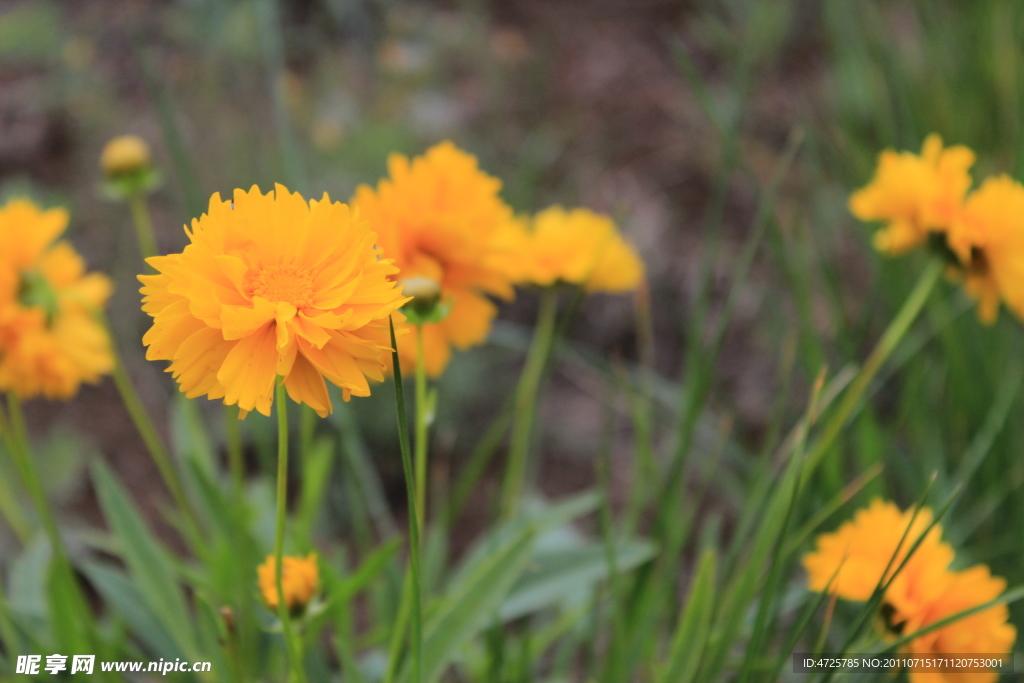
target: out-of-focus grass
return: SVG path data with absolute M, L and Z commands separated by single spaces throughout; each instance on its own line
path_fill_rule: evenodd
M 911 505 L 927 493 L 933 507 L 963 488 L 943 523 L 963 565 L 985 561 L 1012 586 L 1024 583 L 1022 420 L 1021 322 L 1004 312 L 996 327 L 982 327 L 959 289 L 939 283 L 915 325 L 868 389 L 868 401 L 794 497 L 800 464 L 783 442 L 802 415 L 812 380 L 824 368 L 840 390 L 902 304 L 925 264 L 918 255 L 886 260 L 869 250 L 869 230 L 848 216 L 846 195 L 867 180 L 881 148 L 917 149 L 929 131 L 977 150 L 977 177 L 998 172 L 1024 175 L 1022 5 L 999 1 L 695 2 L 674 24 L 651 32 L 652 50 L 679 69 L 676 95 L 701 114 L 711 135 L 699 145 L 707 196 L 699 206 L 675 206 L 683 225 L 663 225 L 654 247 L 696 235 L 695 272 L 655 271 L 652 286 L 658 330 L 655 371 L 630 357 L 612 362 L 577 335 L 558 348 L 556 372 L 616 391 L 628 383 L 635 432 L 649 428 L 656 465 L 637 524 L 656 548 L 620 521 L 613 455 L 640 452 L 628 430 L 624 448 L 610 408 L 579 481 L 598 481 L 602 496 L 573 500 L 539 518 L 540 527 L 601 509 L 594 539 L 574 529 L 489 528 L 459 566 L 449 548 L 468 543 L 457 518 L 429 530 L 424 560 L 434 642 L 458 640 L 464 669 L 492 681 L 528 681 L 539 669 L 562 681 L 584 670 L 590 680 L 713 680 L 741 667 L 755 681 L 797 637 L 813 645 L 820 600 L 806 591 L 795 559 L 816 528 L 832 528 L 875 494 Z M 520 211 L 578 198 L 585 173 L 564 168 L 566 154 L 585 146 L 573 130 L 578 112 L 545 110 L 542 96 L 559 72 L 544 47 L 507 41 L 497 50 L 487 7 L 473 3 L 451 12 L 420 3 L 212 1 L 157 6 L 109 24 L 87 11 L 63 17 L 47 2 L 30 3 L 0 17 L 0 65 L 42 82 L 41 115 L 62 110 L 75 136 L 68 184 L 7 176 L 3 186 L 68 197 L 79 235 L 99 235 L 90 256 L 113 269 L 116 212 L 97 204 L 87 170 L 103 138 L 133 127 L 161 146 L 167 188 L 154 201 L 167 251 L 184 241 L 175 228 L 200 210 L 210 192 L 282 181 L 344 201 L 356 184 L 382 175 L 389 151 L 415 152 L 438 137 L 453 136 L 506 181 L 506 197 Z M 403 513 L 387 486 L 398 472 L 389 386 L 368 399 L 340 406 L 305 473 L 329 472 L 332 451 L 340 455 L 327 486 L 301 488 L 300 536 L 351 540 L 354 560 L 340 548 L 329 557 L 328 585 L 343 596 L 329 614 L 343 671 L 382 674 L 402 587 L 392 538 Z M 252 606 L 249 572 L 269 540 L 270 489 L 265 478 L 252 478 L 248 519 L 230 519 L 217 489 L 218 426 L 205 431 L 200 413 L 174 404 L 170 423 L 177 453 L 214 522 L 204 599 Z M 443 382 L 434 449 L 457 471 L 497 413 L 472 412 L 515 384 L 496 368 L 515 368 L 529 339 L 522 327 L 506 322 L 491 349 L 465 354 Z M 748 333 L 772 364 L 779 390 L 767 425 L 740 425 L 719 380 L 736 357 L 730 340 Z M 213 602 L 200 604 L 204 633 L 191 634 L 177 594 L 157 602 L 179 628 L 168 634 L 119 602 L 143 648 L 170 656 L 216 640 Z M 99 469 L 103 507 L 150 552 L 124 558 L 133 576 L 162 552 L 130 525 L 122 493 Z M 254 472 L 273 472 L 273 424 L 253 414 L 244 425 Z M 251 618 L 239 633 L 243 646 L 262 655 L 245 666 L 251 674 L 278 664 Z M 86 573 L 112 605 L 128 579 L 121 571 L 91 564 Z M 134 256 L 123 247 L 120 306 L 134 312 Z M 826 643 L 836 649 L 861 612 L 839 609 Z M 733 315 L 752 289 L 770 288 L 750 324 Z M 762 97 L 785 92 L 792 82 L 800 103 L 775 117 Z M 492 621 L 451 624 L 478 597 Z M 151 372 L 158 400 L 173 391 L 136 357 L 137 372 Z M 489 580 L 513 590 L 503 603 L 482 588 Z M 535 558 L 525 549 L 540 532 L 552 532 Z M 18 561 L 21 586 L 35 557 L 31 548 Z M 668 296 L 684 277 L 694 282 L 680 302 Z M 482 473 L 492 447 L 485 443 L 472 460 Z M 461 472 L 437 473 L 441 493 Z M 127 316 L 118 333 L 131 340 L 136 331 Z M 326 672 L 330 664 L 317 654 L 313 670 Z M 1024 625 L 1022 607 L 1012 606 L 1014 624 Z M 92 544 L 117 550 L 105 535 Z M 826 418 L 835 395 L 822 395 Z M 760 652 L 742 652 L 753 637 Z M 487 563 L 488 549 L 506 563 Z M 484 631 L 466 646 L 464 634 Z

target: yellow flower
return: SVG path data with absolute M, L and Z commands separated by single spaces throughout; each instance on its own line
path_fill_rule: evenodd
M 891 254 L 903 253 L 921 244 L 931 232 L 944 232 L 954 218 L 971 183 L 969 171 L 975 160 L 972 150 L 962 146 L 955 146 L 944 149 L 941 138 L 933 133 L 925 140 L 920 156 L 908 152 L 882 151 L 874 177 L 868 185 L 853 194 L 850 199 L 850 211 L 860 220 L 886 222 L 885 227 L 875 234 L 874 243 L 878 250 Z
M 367 379 L 381 382 L 390 363 L 389 317 L 406 302 L 390 278 L 397 272 L 389 260 L 380 260 L 373 231 L 344 204 L 331 202 L 326 194 L 321 201 L 309 201 L 279 185 L 265 196 L 255 186 L 248 192 L 235 190 L 232 202 L 213 194 L 208 211 L 185 231 L 191 242 L 181 253 L 147 259 L 160 274 L 141 277 L 144 308 L 155 320 L 143 339 L 149 360 L 172 360 L 168 369 L 189 398 L 203 395 L 239 406 L 243 416 L 253 409 L 269 416 L 277 377 L 283 377 L 289 396 L 325 417 L 332 409 L 324 378 L 341 387 L 344 399 L 371 394 Z
M 950 229 L 949 245 L 961 260 L 966 289 L 978 302 L 978 315 L 983 322 L 992 323 L 996 318 L 1001 300 L 1019 317 L 1024 318 L 1024 186 L 1006 175 L 987 179 L 980 188 L 969 195 L 959 216 Z
M 802 558 L 811 590 L 824 591 L 829 585 L 829 592 L 849 600 L 866 601 L 884 576 L 890 577 L 931 522 L 932 516 L 930 510 L 922 508 L 912 522 L 913 511 L 901 512 L 894 504 L 875 499 L 868 508 L 857 511 L 853 520 L 845 523 L 834 533 L 818 536 L 816 550 Z M 947 569 L 954 556 L 952 549 L 941 541 L 941 528 L 936 524 L 927 534 L 899 575 L 893 581 L 888 594 L 900 596 L 898 602 L 910 604 L 929 590 L 929 580 Z
M 440 284 L 442 301 L 451 308 L 446 318 L 423 326 L 426 367 L 430 376 L 439 376 L 449 360 L 452 346 L 463 349 L 482 343 L 486 338 L 497 310 L 486 295 L 512 298 L 520 229 L 507 205 L 499 197 L 501 181 L 479 170 L 476 158 L 456 148 L 451 142 L 442 142 L 413 160 L 394 153 L 389 159 L 389 178 L 380 181 L 376 189 L 363 185 L 358 188 L 352 202 L 378 234 L 378 244 L 399 269 L 398 280 L 425 278 Z M 408 337 L 398 343 L 403 364 L 415 364 L 415 342 Z
M 959 620 L 912 640 L 904 651 L 917 656 L 982 655 L 996 655 L 1010 652 L 1016 638 L 1016 628 L 1007 622 L 1009 614 L 1006 605 L 997 605 Z M 969 609 L 985 604 L 999 597 L 1007 586 L 1003 579 L 991 576 L 987 566 L 979 565 L 963 571 L 951 572 L 943 593 L 924 608 L 910 618 L 903 630 L 904 634 L 909 634 Z M 998 675 L 993 672 L 975 672 L 932 674 L 910 672 L 910 683 L 989 683 L 998 680 Z
M 319 573 L 316 553 L 312 553 L 305 557 L 295 556 L 283 556 L 282 591 L 288 611 L 294 614 L 302 611 L 318 591 Z M 277 611 L 279 594 L 276 588 L 276 558 L 271 554 L 257 569 L 260 591 L 265 604 L 271 610 Z
M 102 171 L 107 177 L 115 177 L 135 173 L 146 169 L 150 166 L 151 156 L 150 148 L 147 143 L 139 137 L 132 135 L 126 135 L 113 138 L 106 144 L 101 153 L 100 164 Z
M 526 279 L 542 286 L 548 286 L 560 281 L 580 285 L 591 292 L 602 291 L 616 293 L 634 290 L 643 278 L 644 265 L 634 249 L 621 236 L 610 218 L 583 208 L 569 210 L 556 206 L 538 213 L 532 220 L 532 227 L 526 242 Z
M 30 201 L 18 198 L 0 209 L 0 390 L 13 392 L 24 399 L 40 395 L 50 398 L 71 398 L 83 382 L 94 383 L 113 369 L 113 359 L 108 331 L 95 317 L 111 294 L 111 283 L 105 276 L 95 273 L 86 274 L 84 261 L 69 243 L 58 239 L 67 227 L 68 215 L 64 209 L 42 210 Z

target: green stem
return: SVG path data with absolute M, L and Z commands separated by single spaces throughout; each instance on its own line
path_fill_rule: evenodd
M 239 498 L 243 495 L 244 481 L 244 464 L 243 447 L 238 409 L 236 405 L 224 405 L 224 414 L 228 460 L 234 491 Z
M 135 192 L 128 197 L 128 202 L 134 224 L 138 246 L 144 260 L 159 254 L 152 223 L 145 196 L 142 192 Z
M 397 341 L 395 336 L 393 320 L 390 320 L 390 330 L 400 447 L 407 489 L 409 525 L 409 569 L 410 573 L 412 608 L 411 631 L 412 672 L 411 683 L 420 683 L 422 667 L 422 613 L 419 520 L 416 502 L 416 474 L 413 466 L 400 364 L 397 351 Z
M 502 514 L 508 520 L 518 514 L 523 489 L 539 386 L 553 345 L 558 303 L 558 292 L 553 289 L 547 289 L 542 293 L 534 336 L 517 389 L 512 431 L 502 499 Z
M 55 559 L 63 561 L 67 558 L 53 512 L 47 500 L 30 452 L 28 437 L 20 401 L 14 394 L 9 392 L 7 396 L 7 416 L 0 420 L 0 427 L 9 437 L 7 443 L 16 467 L 24 483 L 52 547 Z
M 198 551 L 203 546 L 193 513 L 177 470 L 127 372 L 122 359 L 116 349 L 112 345 L 111 350 L 114 360 L 113 379 L 133 423 L 144 442 L 182 516 L 183 530 L 194 550 Z
M 0 477 L 0 512 L 8 525 L 15 534 L 22 545 L 27 545 L 31 538 L 31 530 L 29 522 L 25 515 L 17 495 L 11 487 L 11 480 L 6 477 Z M 13 464 L 13 452 L 10 456 Z
M 77 579 L 59 531 L 55 516 L 46 497 L 41 480 L 35 467 L 20 401 L 17 396 L 9 392 L 7 396 L 7 414 L 0 408 L 0 427 L 17 469 L 24 483 L 38 515 L 51 547 L 54 576 L 66 587 L 71 603 L 70 608 L 78 623 L 74 630 L 81 629 L 74 637 L 83 639 L 80 644 L 96 648 L 94 619 Z
M 834 442 L 859 404 L 866 390 L 884 363 L 906 333 L 920 312 L 944 269 L 944 265 L 939 259 L 934 259 L 927 266 L 900 310 L 887 328 L 845 393 L 842 400 L 833 413 L 807 455 L 807 472 L 812 471 Z
M 428 384 L 425 358 L 423 326 L 418 324 L 415 328 L 416 344 L 416 357 L 415 444 L 416 502 L 417 510 L 417 516 L 421 524 L 420 531 L 426 517 L 426 493 L 428 449 L 428 435 L 431 418 L 429 414 L 433 410 L 428 405 Z
M 305 674 L 301 657 L 301 647 L 297 644 L 292 626 L 283 588 L 283 558 L 287 500 L 288 460 L 289 456 L 288 439 L 287 397 L 283 383 L 278 383 L 275 400 L 278 419 L 278 466 L 277 473 L 275 538 L 274 547 L 275 569 L 275 581 L 277 593 L 277 611 L 282 627 L 292 680 L 301 683 L 305 682 Z

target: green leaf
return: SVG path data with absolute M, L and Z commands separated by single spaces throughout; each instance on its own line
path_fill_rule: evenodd
M 81 569 L 108 606 L 127 623 L 132 633 L 140 639 L 153 655 L 169 660 L 182 657 L 184 653 L 154 614 L 135 585 L 125 573 L 105 564 L 93 561 L 82 564 Z
M 311 536 L 317 513 L 321 508 L 334 463 L 334 446 L 331 440 L 322 437 L 316 441 L 303 460 L 303 484 L 294 523 L 296 538 L 308 540 Z
M 423 654 L 423 680 L 429 683 L 437 680 L 466 643 L 485 627 L 529 562 L 532 555 L 536 529 L 534 525 L 521 526 L 510 538 L 497 546 L 485 557 L 472 563 L 469 571 L 463 572 L 461 581 L 453 585 L 425 626 Z M 399 677 L 399 681 L 409 681 L 408 662 Z
M 144 600 L 186 655 L 195 659 L 199 659 L 186 603 L 170 558 L 143 523 L 141 517 L 122 487 L 103 463 L 97 460 L 93 468 L 93 478 L 104 517 L 120 544 L 121 556 L 127 566 L 129 574 Z
M 537 551 L 532 557 L 529 568 L 525 571 L 501 607 L 499 615 L 502 620 L 509 621 L 565 601 L 575 596 L 584 595 L 598 582 L 607 578 L 610 574 L 606 549 L 600 545 L 589 545 L 585 547 L 566 550 Z M 655 556 L 656 550 L 654 544 L 647 541 L 634 540 L 616 544 L 614 550 L 617 570 L 620 574 L 640 566 Z
M 711 620 L 716 598 L 716 554 L 714 549 L 707 549 L 703 555 L 700 562 L 674 636 L 666 670 L 659 680 L 663 683 L 688 683 L 693 680 L 698 670 L 711 628 Z

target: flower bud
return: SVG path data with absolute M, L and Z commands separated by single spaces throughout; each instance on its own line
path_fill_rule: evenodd
M 399 282 L 405 296 L 414 298 L 408 305 L 420 312 L 424 313 L 432 309 L 440 299 L 441 293 L 441 286 L 436 280 L 422 276 L 413 276 Z
M 287 556 L 283 558 L 282 589 L 286 608 L 293 615 L 301 614 L 317 592 L 319 585 L 319 574 L 316 552 L 305 557 L 295 556 Z M 267 607 L 273 611 L 278 609 L 278 593 L 276 583 L 276 564 L 274 556 L 268 556 L 265 562 L 257 568 L 260 592 Z
M 100 158 L 100 165 L 103 172 L 108 178 L 116 178 L 139 173 L 148 170 L 151 162 L 151 153 L 149 145 L 139 137 L 132 135 L 124 135 L 112 139 L 105 145 Z

